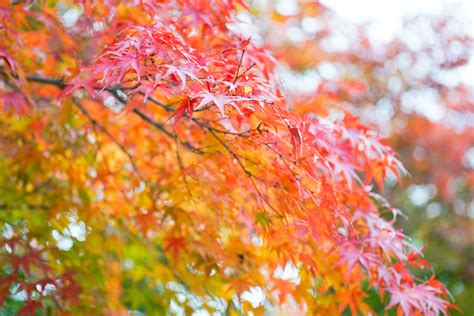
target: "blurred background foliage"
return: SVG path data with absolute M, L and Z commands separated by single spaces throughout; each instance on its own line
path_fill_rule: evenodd
M 302 114 L 315 113 L 338 115 L 330 112 L 340 107 L 349 108 L 365 122 L 377 128 L 395 149 L 410 174 L 401 181 L 389 181 L 385 192 L 393 206 L 398 208 L 408 217 L 398 222 L 402 229 L 424 252 L 434 271 L 451 293 L 457 305 L 468 315 L 474 315 L 474 155 L 474 93 L 472 84 L 473 50 L 472 24 L 464 19 L 461 10 L 447 7 L 443 14 L 406 17 L 400 32 L 383 40 L 371 36 L 371 24 L 359 25 L 346 21 L 320 2 L 296 1 L 254 1 L 253 8 L 254 17 L 244 11 L 240 15 L 240 31 L 269 45 L 278 57 L 286 63 L 281 68 L 282 87 L 294 110 Z M 377 305 L 378 298 L 370 298 L 371 303 Z

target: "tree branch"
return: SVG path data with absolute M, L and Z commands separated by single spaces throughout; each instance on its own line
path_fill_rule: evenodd
M 27 76 L 26 79 L 31 82 L 53 85 L 63 90 L 67 85 L 63 79 L 56 79 L 33 76 Z M 164 126 L 155 121 L 136 108 L 135 107 L 132 111 L 154 127 L 168 136 L 174 139 L 175 135 L 164 128 Z M 123 88 L 119 86 L 110 88 L 94 87 L 94 90 L 102 91 L 104 90 L 108 92 L 120 102 L 126 104 L 127 100 L 119 93 Z M 81 104 L 80 108 L 83 113 L 88 117 L 92 124 L 98 127 L 103 132 L 113 139 L 113 137 L 105 128 L 104 126 L 98 123 L 98 121 L 92 118 L 89 113 L 84 113 L 85 108 Z M 186 141 L 180 141 L 184 146 L 196 153 L 203 153 L 203 152 Z M 176 110 L 155 100 L 153 100 L 155 104 L 159 105 L 170 112 L 174 112 Z M 121 145 L 114 141 L 119 146 L 122 151 L 126 152 L 125 148 Z M 7 75 L 0 67 L 0 75 Z M 77 103 L 78 99 L 73 97 L 73 102 L 79 107 Z M 12 77 L 18 77 L 14 73 Z M 128 152 L 127 155 L 130 159 L 130 155 Z
M 132 112 L 139 116 L 142 119 L 154 127 L 162 132 L 166 135 L 174 139 L 177 136 L 170 132 L 161 124 L 157 122 L 138 109 L 137 108 L 133 108 Z M 179 140 L 181 144 L 182 144 L 187 148 L 191 150 L 196 153 L 202 154 L 203 152 L 202 150 L 194 146 L 190 143 L 186 141 Z
M 238 63 L 238 65 L 234 80 L 233 79 L 233 84 L 235 84 L 239 77 L 239 73 L 243 60 L 244 55 L 245 53 L 245 49 L 243 49 L 242 52 L 240 59 Z

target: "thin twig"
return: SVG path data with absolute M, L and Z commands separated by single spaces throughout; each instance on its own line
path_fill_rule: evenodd
M 255 182 L 254 177 L 251 172 L 250 172 L 246 169 L 239 156 L 212 130 L 208 130 L 211 134 L 224 148 L 237 162 L 246 175 L 248 176 L 258 196 L 261 199 L 278 215 L 283 218 L 283 216 L 277 209 L 273 207 L 270 203 L 263 195 L 258 188 Z
M 247 68 L 244 72 L 239 75 L 237 79 L 241 78 L 243 76 L 255 66 L 256 66 L 256 63 L 253 63 L 252 65 Z
M 234 84 L 235 84 L 239 77 L 239 73 L 241 65 L 242 65 L 243 59 L 245 53 L 245 49 L 243 49 L 242 52 L 238 65 L 237 69 L 233 83 Z
M 192 193 L 189 186 L 186 175 L 184 171 L 184 164 L 181 157 L 179 150 L 177 137 L 175 137 L 176 149 L 175 147 L 176 156 L 180 170 L 181 174 L 183 178 L 183 181 L 188 192 L 191 198 L 193 197 Z
M 73 96 L 72 100 L 75 105 L 88 119 L 91 123 L 93 125 L 99 129 L 103 133 L 111 139 L 112 141 L 128 158 L 136 175 L 144 182 L 146 182 L 144 177 L 138 168 L 134 158 L 128 151 L 109 131 L 100 123 L 94 118 L 91 115 L 87 110 L 82 104 L 79 99 Z
M 239 133 L 218 129 L 211 126 L 194 117 L 190 117 L 188 113 L 184 113 L 183 117 L 184 116 L 190 119 L 198 125 L 203 128 L 208 130 L 212 130 L 217 133 L 232 135 L 244 137 L 247 137 L 247 135 L 251 130 Z M 176 109 L 155 99 L 152 97 L 148 97 L 148 99 L 151 103 L 156 105 L 168 111 L 169 112 L 176 112 Z M 140 94 L 142 94 L 143 95 L 144 94 L 140 92 Z

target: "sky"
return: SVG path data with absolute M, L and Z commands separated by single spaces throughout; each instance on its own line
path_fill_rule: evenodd
M 372 35 L 381 40 L 388 40 L 401 28 L 403 17 L 421 14 L 432 14 L 441 13 L 452 10 L 460 10 L 457 15 L 463 16 L 470 25 L 470 31 L 474 36 L 474 0 L 321 0 L 321 2 L 334 10 L 342 17 L 352 22 L 361 23 L 369 21 L 373 21 Z
M 344 19 L 351 22 L 360 23 L 371 22 L 371 26 L 369 29 L 369 37 L 382 42 L 389 41 L 398 33 L 402 26 L 403 19 L 407 17 L 426 14 L 437 14 L 449 12 L 454 12 L 456 16 L 466 23 L 468 33 L 474 36 L 474 0 L 321 0 L 321 2 L 331 8 L 340 16 Z M 469 64 L 459 69 L 457 75 L 461 81 L 471 85 L 474 85 L 474 59 L 471 59 Z

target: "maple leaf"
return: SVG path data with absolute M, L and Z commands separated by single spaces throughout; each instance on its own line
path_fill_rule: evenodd
M 291 141 L 293 146 L 294 154 L 296 158 L 301 157 L 303 152 L 303 141 L 302 134 L 299 128 L 297 127 L 288 120 L 284 120 L 290 133 Z
M 198 7 L 199 3 L 200 2 L 198 2 L 193 5 L 191 5 L 185 8 L 182 13 L 182 16 L 191 16 L 193 25 L 200 25 L 201 21 L 205 23 L 208 27 L 212 28 L 213 25 L 210 20 L 206 11 L 206 8 L 204 3 L 201 4 L 201 7 Z
M 403 286 L 399 288 L 389 287 L 387 288 L 391 295 L 389 304 L 386 309 L 388 309 L 399 304 L 399 309 L 406 315 L 410 315 L 414 309 L 421 311 L 425 315 L 447 315 L 446 311 L 449 303 L 443 299 L 439 297 L 441 290 L 426 283 L 412 286 Z
M 237 110 L 239 114 L 243 115 L 239 107 L 235 102 L 240 101 L 249 100 L 246 98 L 238 97 L 226 95 L 216 95 L 209 92 L 205 92 L 195 96 L 202 98 L 198 105 L 196 106 L 194 110 L 198 110 L 202 108 L 211 103 L 214 103 L 218 108 L 222 116 L 222 117 L 226 117 L 225 110 L 225 105 L 228 104 L 232 106 Z
M 42 302 L 37 300 L 30 300 L 26 302 L 25 306 L 22 307 L 18 312 L 19 315 L 31 315 L 31 316 L 35 315 L 35 311 L 39 308 L 43 306 Z
M 173 114 L 170 118 L 173 117 L 174 119 L 174 124 L 177 124 L 184 114 L 187 113 L 191 118 L 194 110 L 194 105 L 193 107 L 194 100 L 188 97 L 186 97 L 181 103 L 181 105 Z
M 353 269 L 356 265 L 356 264 L 360 264 L 371 275 L 372 267 L 379 266 L 379 261 L 378 257 L 374 254 L 369 252 L 365 252 L 362 250 L 357 248 L 354 244 L 347 243 L 340 248 L 341 258 L 338 264 L 347 263 L 349 270 Z
M 344 289 L 340 298 L 340 303 L 339 310 L 341 314 L 345 310 L 347 306 L 350 310 L 352 315 L 357 315 L 358 313 L 358 306 L 365 295 L 366 294 L 361 291 L 361 289 L 354 285 L 350 285 L 348 288 Z
M 287 297 L 292 295 L 292 294 L 296 289 L 296 284 L 293 282 L 289 280 L 285 280 L 277 278 L 274 278 L 272 281 L 273 285 L 272 290 L 278 292 L 278 296 L 279 300 L 280 303 L 284 303 L 286 301 Z
M 171 251 L 172 254 L 175 259 L 178 259 L 179 255 L 180 252 L 186 248 L 186 244 L 184 238 L 180 237 L 173 237 L 171 236 L 166 238 L 166 242 L 165 251 Z
M 415 267 L 423 269 L 424 268 L 429 269 L 432 267 L 431 266 L 428 261 L 424 260 L 426 259 L 421 258 L 421 254 L 418 252 L 413 251 L 408 254 L 407 259 L 410 264 Z
M 73 271 L 69 270 L 62 274 L 59 281 L 54 283 L 58 285 L 58 292 L 63 301 L 70 302 L 73 304 L 78 304 L 80 299 L 80 294 L 83 290 L 77 280 L 75 280 Z
M 28 105 L 25 97 L 22 93 L 14 91 L 15 92 L 7 92 L 0 94 L 0 100 L 4 101 L 3 102 L 3 105 L 2 110 L 7 111 L 14 109 L 18 115 L 21 115 L 25 114 L 28 110 Z
M 178 76 L 181 81 L 181 90 L 184 90 L 186 86 L 186 77 L 189 77 L 201 83 L 202 83 L 202 81 L 198 79 L 195 75 L 193 70 L 189 67 L 169 65 L 163 65 L 168 69 L 167 72 L 163 75 L 163 79 L 168 77 L 169 76 L 174 75 Z
M 310 273 L 314 276 L 319 272 L 319 269 L 317 264 L 312 257 L 306 254 L 300 254 L 300 259 L 303 264 L 306 265 L 306 266 Z

